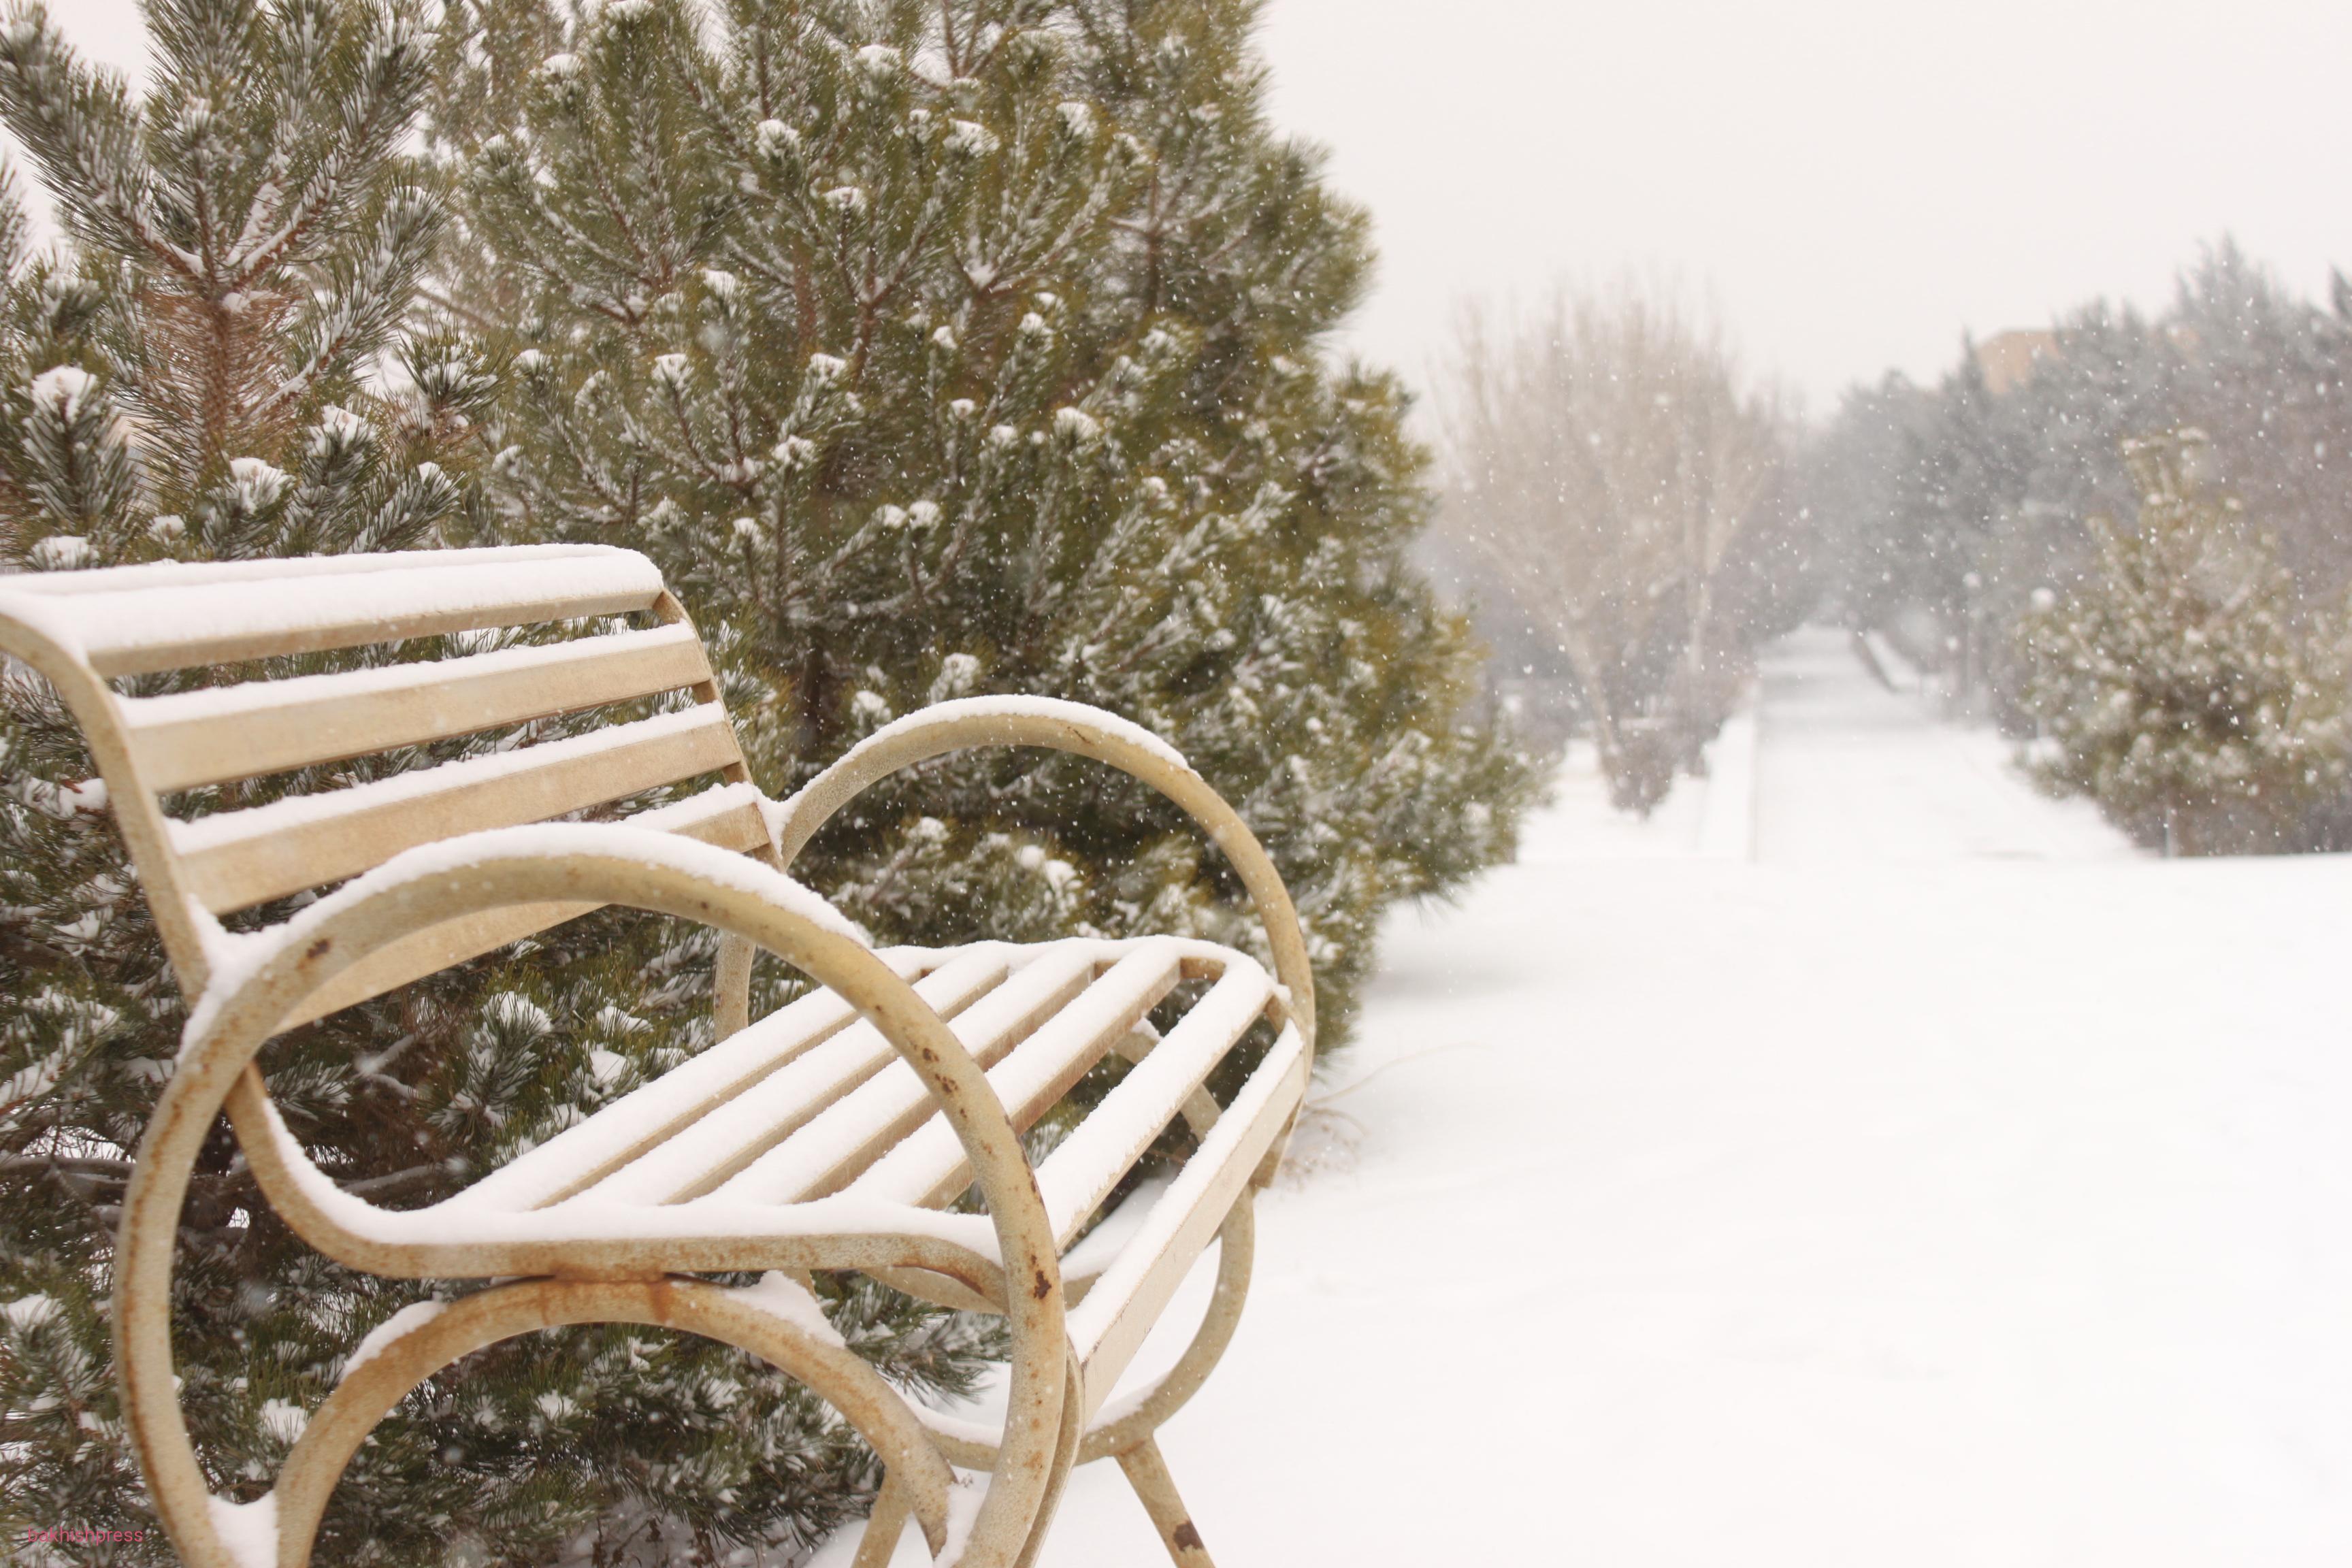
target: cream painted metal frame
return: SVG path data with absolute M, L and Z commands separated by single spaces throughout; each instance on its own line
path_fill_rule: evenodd
M 116 1250 L 116 1350 L 129 1426 L 156 1506 L 183 1559 L 198 1568 L 303 1568 L 332 1486 L 367 1433 L 415 1385 L 479 1347 L 541 1328 L 598 1321 L 665 1325 L 740 1345 L 818 1390 L 868 1440 L 887 1468 L 859 1568 L 886 1563 L 910 1518 L 939 1561 L 982 1568 L 1032 1562 L 1074 1464 L 1117 1458 L 1180 1565 L 1209 1563 L 1153 1436 L 1202 1384 L 1233 1335 L 1252 1266 L 1252 1191 L 1273 1169 L 1308 1080 L 1315 1026 L 1307 952 L 1289 897 L 1251 830 L 1171 749 L 1135 725 L 1074 704 L 992 699 L 944 703 L 885 728 L 788 801 L 770 802 L 751 784 L 698 637 L 648 561 L 601 547 L 541 547 L 132 568 L 0 578 L 0 649 L 47 678 L 83 727 L 191 1011 L 183 1049 L 138 1152 Z M 714 986 L 717 1045 L 455 1195 L 421 1211 L 384 1211 L 335 1186 L 278 1120 L 257 1058 L 283 1031 L 608 904 L 705 922 L 722 933 Z M 823 823 L 870 785 L 908 766 L 973 746 L 1055 747 L 1124 769 L 1181 806 L 1222 850 L 1261 915 L 1275 973 L 1237 951 L 1175 938 L 882 951 L 783 873 Z M 175 1395 L 168 1298 L 177 1222 L 201 1143 L 225 1110 L 267 1201 L 305 1241 L 346 1265 L 387 1277 L 492 1282 L 447 1302 L 412 1309 L 358 1346 L 264 1500 L 238 1505 L 211 1495 Z M 861 1271 L 931 1300 L 1006 1316 L 1013 1343 L 1003 1426 L 951 1420 L 906 1402 L 832 1333 L 805 1282 L 810 1269 Z M 178 793 L 335 762 L 631 703 L 653 714 L 368 782 L 183 820 L 166 812 Z M 1171 1370 L 1111 1404 L 1111 1387 L 1210 1242 L 1220 1244 L 1213 1304 Z M 1021 1134 L 1111 1052 L 1134 1064 L 1094 1110 L 1033 1167 Z M 436 637 L 456 652 L 336 673 L 270 677 L 270 658 Z M 757 1023 L 748 1017 L 751 960 L 764 947 L 821 987 Z M 1148 1148 L 1180 1116 L 1195 1150 L 1171 1179 L 1144 1183 L 1089 1230 Z M 1223 1108 L 1204 1084 L 1261 1019 L 1276 1040 Z M 165 696 L 125 694 L 121 678 L 200 668 L 215 683 Z M 278 924 L 230 932 L 220 917 L 331 887 Z M 616 821 L 574 821 L 657 788 L 717 781 Z M 1163 1037 L 1148 1018 L 1185 979 L 1210 983 Z M 564 640 L 533 643 L 465 635 L 552 626 Z M 761 1285 L 730 1289 L 696 1275 L 755 1270 Z M 976 1508 L 954 1468 L 992 1473 Z M 976 1185 L 985 1214 L 946 1208 Z

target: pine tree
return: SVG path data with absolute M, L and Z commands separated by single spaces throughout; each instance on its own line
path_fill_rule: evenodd
M 0 42 L 0 112 L 39 166 L 72 247 L 67 261 L 18 262 L 31 343 L 70 357 L 8 390 L 27 444 L 12 447 L 5 518 L 11 556 L 28 557 L 49 533 L 83 526 L 82 545 L 49 545 L 45 557 L 58 565 L 172 554 L 220 558 L 331 548 L 396 548 L 423 540 L 457 503 L 457 484 L 427 458 L 449 444 L 488 387 L 458 344 L 395 331 L 443 226 L 443 208 L 396 146 L 416 116 L 425 78 L 423 39 L 404 24 L 331 0 L 266 7 L 226 0 L 176 0 L 152 7 L 159 57 L 152 89 L 136 104 L 119 78 L 82 67 L 37 6 L 11 22 Z M 370 386 L 363 371 L 378 354 L 398 360 L 398 392 Z
M 2294 574 L 2306 604 L 2332 603 L 2352 586 L 2352 508 L 2340 476 L 2352 430 L 2352 391 L 2346 379 L 2352 342 L 2341 319 L 2291 293 L 2271 270 L 2252 261 L 2225 237 L 2182 273 L 2166 329 L 2182 346 L 2189 376 L 2184 402 L 2189 420 L 2210 436 L 2215 475 L 2279 536 L 2280 561 Z
M 2020 628 L 2027 674 L 2024 700 L 2045 727 L 2035 769 L 2053 791 L 2091 795 L 2120 826 L 2183 854 L 2263 852 L 2293 848 L 2305 812 L 2343 789 L 2347 772 L 2347 720 L 2341 618 L 2298 615 L 2293 582 L 2233 498 L 2216 498 L 2200 479 L 2204 437 L 2192 429 L 2167 438 L 2127 444 L 2125 455 L 2141 498 L 2136 530 L 2094 516 L 2099 566 L 2063 598 L 2045 588 Z
M 415 118 L 425 74 L 420 37 L 391 15 L 341 4 L 254 5 L 157 0 L 153 86 L 143 100 L 79 61 L 37 7 L 0 26 L 0 112 L 40 173 L 68 242 L 54 255 L 32 256 L 12 186 L 0 218 L 0 569 L 62 569 L 162 557 L 214 558 L 428 543 L 460 503 L 468 425 L 490 386 L 462 343 L 397 331 L 444 213 L 399 145 Z M 118 1420 L 108 1347 L 105 1261 L 131 1149 L 175 1048 L 183 1005 L 70 718 L 30 672 L 10 666 L 0 678 L 0 1513 L 151 1532 L 121 1559 L 164 1562 Z M 222 1144 L 198 1181 L 176 1307 L 193 1423 L 229 1483 L 264 1474 L 332 1377 L 337 1332 L 391 1311 L 399 1296 L 294 1257 Z M 335 1167 L 369 1144 L 363 1105 L 334 1106 L 321 1091 L 384 1020 L 349 1019 L 310 1033 L 291 1076 L 313 1146 Z
M 7 283 L 0 364 L 0 543 L 11 566 L 66 568 L 167 555 L 194 558 L 412 547 L 466 531 L 492 375 L 462 335 L 417 324 L 419 283 L 448 216 L 436 173 L 405 154 L 435 47 L 392 11 L 345 0 L 167 0 L 152 7 L 158 67 L 145 100 L 79 64 L 38 12 L 0 35 L 0 110 L 41 169 L 71 245 L 60 260 L 27 258 L 14 205 L 0 212 Z M 37 681 L 8 674 L 0 816 L 0 1184 L 1 1507 L 12 1515 L 130 1529 L 149 1525 L 116 1415 L 106 1339 L 104 1257 L 131 1148 L 174 1045 L 182 1006 L 72 726 Z M 369 1445 L 335 1496 L 320 1549 L 332 1562 L 546 1561 L 570 1543 L 608 1559 L 713 1561 L 735 1542 L 794 1549 L 837 1525 L 874 1484 L 872 1457 L 794 1383 L 723 1346 L 609 1329 L 501 1345 L 420 1390 Z M 295 1032 L 271 1049 L 272 1092 L 316 1161 L 377 1202 L 434 1200 L 709 1043 L 707 934 L 607 915 Z M 257 1494 L 361 1335 L 423 1290 L 353 1276 L 307 1252 L 267 1213 L 224 1136 L 208 1153 L 184 1230 L 174 1321 L 191 1424 L 225 1493 Z M 854 1284 L 834 1284 L 835 1324 L 892 1377 L 917 1390 L 968 1388 L 992 1332 Z M 184 799 L 197 813 L 369 776 L 351 763 Z M 499 733 L 401 753 L 377 765 L 394 771 L 521 739 Z M 363 650 L 343 661 L 415 657 L 415 649 Z M 166 1561 L 159 1537 L 125 1559 Z
M 501 430 L 495 484 L 508 536 L 605 540 L 648 549 L 724 653 L 762 783 L 789 790 L 877 725 L 940 697 L 1000 690 L 1070 697 L 1120 711 L 1170 737 L 1251 820 L 1287 877 L 1312 935 L 1328 1046 L 1340 1039 L 1385 905 L 1448 889 L 1506 853 L 1529 772 L 1500 737 L 1461 721 L 1475 652 L 1403 559 L 1427 509 L 1394 381 L 1329 361 L 1320 340 L 1358 298 L 1370 259 L 1363 216 L 1324 189 L 1316 155 L 1268 128 L 1248 35 L 1257 6 L 1243 0 L 954 0 L 937 5 L 738 0 L 707 26 L 680 0 L 624 0 L 574 24 L 555 5 L 563 39 L 501 120 L 488 68 L 457 82 L 441 142 L 467 182 L 468 241 L 508 299 L 520 398 Z M 1235 888 L 1159 802 L 1082 763 L 1002 754 L 944 766 L 877 797 L 795 868 L 880 932 L 908 940 L 1162 929 L 1257 943 Z

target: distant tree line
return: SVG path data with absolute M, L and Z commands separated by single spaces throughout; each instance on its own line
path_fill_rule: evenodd
M 1880 632 L 1941 680 L 1951 699 L 2026 742 L 2033 770 L 2056 792 L 2087 795 L 2141 841 L 2182 853 L 2296 851 L 2352 846 L 2352 795 L 2347 795 L 2346 603 L 2352 568 L 2352 286 L 2338 276 L 2328 305 L 2302 299 L 2226 240 L 2185 271 L 2170 305 L 2154 315 L 2100 300 L 2074 310 L 2003 358 L 1969 343 L 1958 363 L 1930 388 L 1895 374 L 1853 393 L 1795 461 L 1822 613 L 1855 629 Z

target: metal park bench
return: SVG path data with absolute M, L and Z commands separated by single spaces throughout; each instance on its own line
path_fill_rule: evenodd
M 592 1321 L 668 1325 L 741 1346 L 822 1393 L 878 1452 L 887 1477 L 857 1563 L 886 1563 L 910 1516 L 937 1558 L 979 1568 L 1031 1561 L 1073 1464 L 1116 1458 L 1180 1564 L 1208 1563 L 1152 1435 L 1200 1385 L 1230 1340 L 1251 1269 L 1251 1190 L 1271 1170 L 1307 1084 L 1314 1038 L 1311 974 L 1291 900 L 1250 829 L 1173 751 L 1138 726 L 1072 703 L 990 698 L 942 703 L 877 731 L 788 801 L 769 801 L 751 781 L 698 637 L 646 559 L 614 548 L 543 547 L 142 567 L 0 577 L 0 647 L 52 683 L 82 725 L 191 1012 L 183 1048 L 136 1156 L 115 1256 L 116 1350 L 128 1423 L 156 1506 L 181 1556 L 198 1568 L 301 1568 L 334 1483 L 366 1435 L 415 1385 L 482 1346 L 540 1328 Z M 278 1034 L 606 905 L 631 906 L 716 928 L 716 1045 L 438 1203 L 404 1212 L 347 1193 L 313 1163 L 273 1108 L 261 1060 Z M 1264 920 L 1276 974 L 1231 948 L 1172 938 L 882 950 L 784 873 L 812 834 L 864 789 L 905 767 L 972 746 L 1051 747 L 1102 761 L 1159 789 L 1219 845 Z M 169 1302 L 175 1231 L 198 1151 L 225 1110 L 267 1202 L 310 1246 L 378 1277 L 486 1282 L 452 1300 L 414 1306 L 359 1345 L 261 1502 L 210 1495 L 174 1389 Z M 833 1332 L 806 1282 L 809 1270 L 858 1271 L 936 1303 L 1003 1315 L 1012 1342 L 1002 1426 L 940 1415 L 904 1400 Z M 577 733 L 189 819 L 166 813 L 180 793 L 633 703 Z M 1221 1237 L 1216 1289 L 1202 1328 L 1163 1377 L 1106 1401 L 1188 1269 Z M 1021 1136 L 1112 1053 L 1134 1064 L 1034 1166 Z M 815 988 L 756 1022 L 747 1016 L 755 950 L 793 964 Z M 1223 1106 L 1204 1085 L 1262 1018 L 1275 1039 Z M 1169 1179 L 1127 1180 L 1180 1118 L 1192 1150 Z M 341 672 L 285 674 L 289 656 L 413 644 Z M 205 670 L 165 695 L 124 694 L 122 677 Z M 613 820 L 575 820 L 667 785 L 675 799 Z M 289 908 L 275 922 L 231 932 L 219 917 Z M 452 635 L 534 626 L 541 641 Z M 731 1287 L 698 1276 L 753 1271 L 761 1283 Z M 952 1468 L 991 1472 L 984 1490 L 958 1483 Z

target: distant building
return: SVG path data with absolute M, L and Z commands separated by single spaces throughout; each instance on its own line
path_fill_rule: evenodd
M 2041 360 L 2056 356 L 2059 342 L 2055 332 L 2045 330 L 2012 330 L 2000 332 L 1976 345 L 1974 359 L 1989 393 L 1998 397 L 2027 381 Z

